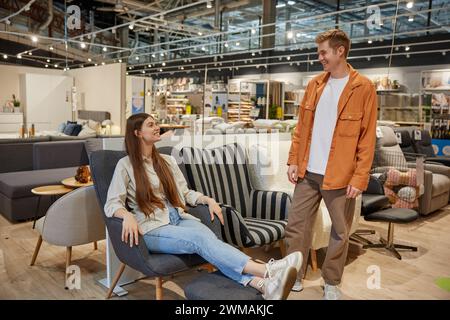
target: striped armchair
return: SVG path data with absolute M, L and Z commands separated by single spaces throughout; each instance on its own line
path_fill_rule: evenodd
M 212 149 L 202 149 L 187 147 L 183 148 L 180 153 L 189 185 L 193 189 L 213 198 L 221 205 L 224 217 L 225 224 L 222 228 L 222 234 L 225 241 L 242 249 L 252 247 L 258 247 L 279 241 L 280 248 L 284 257 L 285 253 L 284 237 L 288 211 L 291 202 L 288 193 L 273 191 L 265 191 L 253 189 L 250 181 L 246 153 L 240 145 L 235 143 Z

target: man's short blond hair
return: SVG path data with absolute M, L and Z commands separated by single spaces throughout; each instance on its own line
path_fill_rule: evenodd
M 315 42 L 318 44 L 322 43 L 328 40 L 329 42 L 329 46 L 333 48 L 335 51 L 338 47 L 343 46 L 345 49 L 345 57 L 347 58 L 349 53 L 351 41 L 347 34 L 343 31 L 338 29 L 331 29 L 320 34 L 316 36 Z

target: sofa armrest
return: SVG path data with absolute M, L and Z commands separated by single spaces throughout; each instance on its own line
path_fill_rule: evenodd
M 251 217 L 255 218 L 273 220 L 286 220 L 291 203 L 291 197 L 287 193 L 280 191 L 274 191 L 252 190 L 250 195 L 249 206 L 247 212 L 247 217 Z
M 242 216 L 236 209 L 231 206 L 225 204 L 219 203 L 222 210 L 224 220 L 224 224 L 222 227 L 222 234 L 225 242 L 240 247 L 247 247 L 253 245 L 254 241 Z
M 450 167 L 448 167 L 444 165 L 436 164 L 424 163 L 424 168 L 425 170 L 435 174 L 441 174 L 446 176 L 450 178 Z M 408 163 L 408 167 L 410 168 L 414 168 L 416 167 L 415 163 Z
M 430 206 L 431 208 L 432 194 L 433 174 L 431 171 L 425 170 L 424 173 L 424 192 L 419 198 L 419 213 L 423 214 L 427 214 L 429 211 Z
M 188 209 L 188 213 L 195 217 L 200 219 L 202 223 L 212 230 L 217 237 L 222 240 L 221 225 L 220 220 L 216 217 L 212 222 L 211 219 L 209 208 L 207 205 L 197 205 L 196 207 L 192 207 L 188 206 L 187 209 Z

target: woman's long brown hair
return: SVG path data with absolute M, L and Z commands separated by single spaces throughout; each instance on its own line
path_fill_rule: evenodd
M 130 116 L 127 120 L 125 138 L 125 147 L 133 168 L 136 185 L 136 198 L 138 206 L 147 217 L 154 213 L 155 208 L 163 209 L 165 205 L 162 199 L 156 196 L 151 184 L 148 176 L 145 171 L 141 143 L 140 139 L 135 134 L 135 130 L 140 131 L 144 122 L 151 115 L 144 113 L 141 113 Z M 185 208 L 178 195 L 177 187 L 174 180 L 171 169 L 167 163 L 157 150 L 156 146 L 153 146 L 151 157 L 153 163 L 153 167 L 158 176 L 165 196 L 172 206 Z

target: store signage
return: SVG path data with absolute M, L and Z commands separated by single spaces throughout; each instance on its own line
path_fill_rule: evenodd
M 67 28 L 71 30 L 77 29 L 81 29 L 81 11 L 79 6 L 75 5 L 70 5 L 67 9 L 68 16 L 67 21 Z
M 376 29 L 380 29 L 381 27 L 381 15 L 379 6 L 375 5 L 371 5 L 367 7 L 368 20 L 367 18 L 367 28 L 370 30 Z

